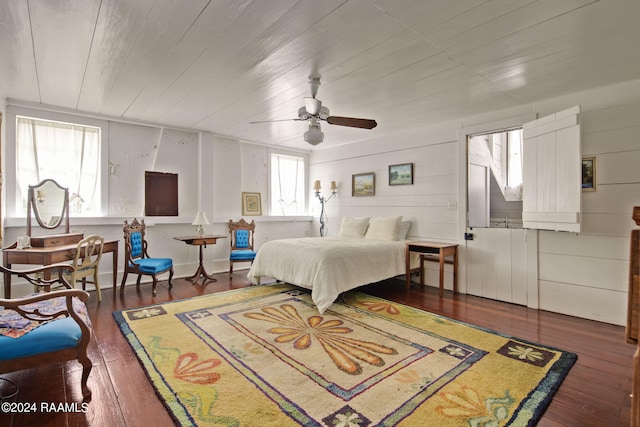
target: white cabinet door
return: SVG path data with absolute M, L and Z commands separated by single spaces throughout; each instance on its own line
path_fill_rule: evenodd
M 580 232 L 581 188 L 581 155 L 579 113 L 581 108 L 578 106 L 523 124 L 523 224 L 524 228 Z

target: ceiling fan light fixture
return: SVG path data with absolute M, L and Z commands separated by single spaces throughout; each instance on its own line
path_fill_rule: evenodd
M 306 142 L 313 146 L 317 145 L 323 141 L 324 135 L 320 128 L 320 124 L 316 120 L 312 120 L 312 122 L 309 126 L 309 130 L 304 133 L 304 138 Z

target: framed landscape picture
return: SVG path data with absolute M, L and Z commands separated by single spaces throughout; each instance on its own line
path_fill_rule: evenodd
M 262 215 L 261 208 L 261 194 L 253 192 L 242 192 L 242 214 L 248 216 L 258 216 Z
M 356 174 L 352 175 L 352 196 L 356 197 L 365 196 L 375 196 L 375 173 L 371 172 L 372 173 L 366 173 Z
M 596 173 L 596 156 L 591 156 L 589 157 L 582 157 L 582 191 L 596 191 L 597 186 Z
M 404 163 L 406 164 L 389 165 L 389 185 L 413 185 L 413 163 Z

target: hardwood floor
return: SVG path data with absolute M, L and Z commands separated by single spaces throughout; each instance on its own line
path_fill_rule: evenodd
M 439 300 L 436 288 L 415 286 L 408 291 L 401 280 L 389 280 L 361 288 L 365 292 L 506 334 L 556 347 L 577 353 L 578 359 L 538 426 L 629 426 L 632 359 L 635 348 L 625 342 L 623 327 L 586 320 L 471 296 L 447 293 Z M 0 426 L 168 426 L 174 423 L 155 393 L 138 361 L 113 320 L 112 311 L 174 300 L 249 286 L 245 271 L 239 271 L 230 280 L 227 272 L 216 275 L 218 281 L 205 286 L 192 284 L 184 279 L 175 279 L 173 288 L 168 292 L 166 282 L 160 282 L 156 298 L 151 296 L 151 285 L 128 286 L 123 295 L 103 289 L 103 300 L 100 304 L 93 294 L 88 306 L 96 338 L 89 348 L 94 366 L 88 381 L 94 397 L 84 413 L 79 405 L 77 412 L 43 412 L 40 403 L 81 402 L 79 380 L 80 364 L 73 362 L 0 375 L 18 384 L 19 392 L 14 402 L 37 403 L 37 414 L 0 413 Z

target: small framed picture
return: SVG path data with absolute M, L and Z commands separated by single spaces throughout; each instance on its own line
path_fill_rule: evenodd
M 404 163 L 406 164 L 389 165 L 389 185 L 413 185 L 413 163 Z
M 582 157 L 582 191 L 596 191 L 597 187 L 596 162 L 596 156 L 590 156 L 588 157 Z
M 356 197 L 365 196 L 375 196 L 375 172 L 367 173 L 356 174 L 352 175 L 352 196 Z
M 248 216 L 258 216 L 262 215 L 261 202 L 261 194 L 253 192 L 242 192 L 242 214 Z

